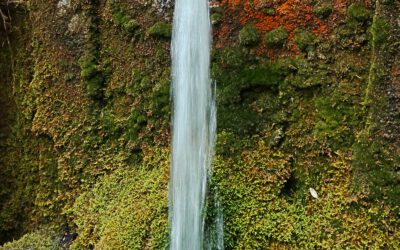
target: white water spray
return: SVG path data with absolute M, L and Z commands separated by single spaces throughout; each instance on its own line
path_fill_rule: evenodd
M 204 215 L 204 207 L 208 172 L 214 148 L 215 124 L 215 104 L 209 74 L 211 33 L 208 0 L 176 0 L 175 4 L 172 49 L 173 84 L 172 88 L 173 98 L 173 134 L 170 191 L 170 217 L 171 229 L 170 250 L 198 250 L 203 249 Z

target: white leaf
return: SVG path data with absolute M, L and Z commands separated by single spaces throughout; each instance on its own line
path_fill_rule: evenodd
M 311 188 L 309 190 L 312 197 L 316 199 L 318 199 L 318 194 L 315 189 Z

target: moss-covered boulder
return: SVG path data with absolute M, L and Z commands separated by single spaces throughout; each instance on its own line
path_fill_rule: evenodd
M 286 29 L 282 26 L 279 27 L 279 28 L 272 30 L 266 33 L 264 37 L 264 41 L 267 47 L 274 48 L 281 48 L 285 44 L 287 40 L 289 35 Z
M 309 51 L 314 49 L 314 46 L 316 42 L 316 38 L 314 34 L 312 32 L 305 30 L 296 30 L 294 39 L 297 46 L 301 51 Z
M 254 25 L 252 24 L 247 24 L 240 30 L 239 35 L 239 40 L 241 45 L 245 46 L 249 46 L 256 45 L 259 41 L 260 39 L 258 31 Z
M 213 13 L 210 18 L 212 23 L 213 24 L 217 24 L 222 21 L 223 16 L 222 14 L 217 12 L 218 13 Z

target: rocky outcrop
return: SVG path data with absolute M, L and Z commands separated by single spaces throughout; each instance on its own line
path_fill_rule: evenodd
M 242 1 L 224 0 L 211 2 L 213 27 L 212 78 L 217 82 L 218 124 L 216 158 L 211 177 L 206 221 L 211 231 L 218 199 L 223 211 L 226 249 L 386 248 L 398 249 L 399 227 L 399 124 L 398 107 L 399 87 L 399 2 L 390 0 L 368 1 L 305 1 L 293 0 L 271 1 Z M 42 238 L 45 245 L 55 242 L 62 248 L 87 249 L 159 249 L 168 245 L 167 211 L 168 159 L 170 143 L 170 47 L 172 4 L 168 1 L 135 1 L 87 0 L 56 1 L 33 0 L 20 3 L 11 13 L 11 21 L 9 31 L 1 30 L 0 84 L 5 91 L 0 92 L 0 157 L 0 241 L 6 242 L 26 234 L 21 240 L 7 245 L 5 249 L 15 249 L 24 244 L 36 244 Z M 75 235 L 64 245 L 62 234 Z M 315 199 L 309 194 L 310 187 L 317 192 L 319 199 Z M 8 34 L 11 47 L 3 35 Z

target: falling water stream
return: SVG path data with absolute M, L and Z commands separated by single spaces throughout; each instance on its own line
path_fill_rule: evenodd
M 171 230 L 170 249 L 175 250 L 198 250 L 203 249 L 204 219 L 204 208 L 208 173 L 214 148 L 215 124 L 215 114 L 214 97 L 209 74 L 211 33 L 208 0 L 175 0 L 172 48 L 172 73 L 173 83 L 172 87 L 173 99 L 173 131 L 170 191 L 170 210 L 169 214 Z

